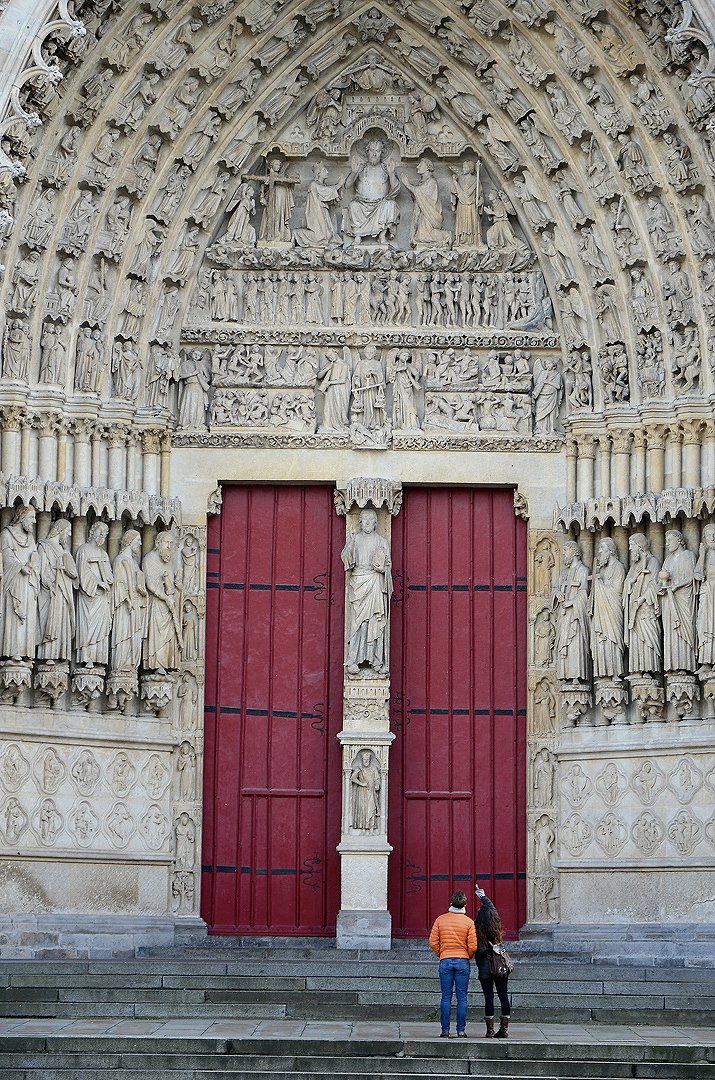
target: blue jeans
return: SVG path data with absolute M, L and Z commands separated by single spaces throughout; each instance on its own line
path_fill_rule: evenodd
M 453 989 L 456 989 L 457 1005 L 457 1032 L 461 1033 L 466 1029 L 467 1006 L 467 992 L 470 974 L 470 965 L 469 960 L 462 958 L 447 958 L 440 960 L 439 971 L 441 990 L 441 1026 L 442 1032 L 449 1032 Z

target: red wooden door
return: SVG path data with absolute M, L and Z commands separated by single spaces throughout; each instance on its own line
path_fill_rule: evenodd
M 339 840 L 342 759 L 335 736 L 340 729 L 343 675 L 344 576 L 340 557 L 345 527 L 333 510 L 332 487 L 238 486 L 224 487 L 222 513 L 210 520 L 208 535 L 207 637 L 202 915 L 213 933 L 328 935 L 333 932 L 339 903 Z
M 526 526 L 514 513 L 511 489 L 407 488 L 401 513 L 392 522 L 392 547 L 396 586 L 392 609 L 391 643 L 392 725 L 397 735 L 391 750 L 388 838 L 394 850 L 390 858 L 390 907 L 396 936 L 426 936 L 435 917 L 448 908 L 451 892 L 462 887 L 468 896 L 468 911 L 474 912 L 474 886 L 477 881 L 496 904 L 506 931 L 514 937 L 525 917 L 526 578 Z

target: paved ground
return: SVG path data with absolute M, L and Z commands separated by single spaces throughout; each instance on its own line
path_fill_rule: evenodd
M 436 1024 L 396 1022 L 341 1022 L 249 1020 L 219 1020 L 211 1022 L 187 1019 L 169 1021 L 98 1019 L 20 1019 L 0 1018 L 0 1035 L 29 1036 L 55 1035 L 70 1036 L 122 1036 L 164 1038 L 248 1038 L 327 1039 L 342 1040 L 439 1039 L 439 1030 Z M 559 1043 L 621 1045 L 668 1045 L 715 1046 L 715 1028 L 581 1024 L 520 1023 L 515 1019 L 509 1027 L 510 1040 L 531 1043 Z M 483 1022 L 475 1018 L 467 1028 L 468 1036 L 477 1039 L 483 1035 Z

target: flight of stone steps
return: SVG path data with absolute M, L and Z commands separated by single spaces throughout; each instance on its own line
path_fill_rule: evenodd
M 588 1045 L 555 1040 L 548 1043 L 417 1040 L 250 1039 L 87 1037 L 5 1037 L 0 1040 L 0 1074 L 4 1080 L 295 1080 L 348 1080 L 352 1078 L 430 1080 L 468 1075 L 473 1080 L 496 1078 L 503 1080 L 586 1080 L 590 1078 L 649 1078 L 653 1080 L 710 1080 L 715 1070 L 715 1048 L 709 1046 Z
M 288 944 L 283 948 L 217 947 L 156 950 L 160 954 L 123 960 L 0 960 L 0 1016 L 50 1018 L 218 1019 L 222 1018 L 303 1019 L 326 1018 L 356 1021 L 437 1021 L 439 1001 L 437 963 L 424 942 L 382 953 L 344 952 L 323 946 L 303 947 Z M 522 954 L 509 984 L 515 1016 L 524 1021 L 715 1025 L 715 968 L 626 966 L 547 956 Z M 470 989 L 470 1016 L 480 1017 L 483 1000 L 474 969 Z

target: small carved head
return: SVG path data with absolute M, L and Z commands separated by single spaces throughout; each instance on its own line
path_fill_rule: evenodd
M 106 540 L 109 531 L 108 526 L 104 521 L 95 521 L 90 528 L 89 533 L 89 541 L 101 547 Z
M 685 541 L 681 532 L 677 530 L 671 530 L 665 533 L 665 546 L 668 551 L 673 552 L 685 547 Z
M 157 534 L 155 541 L 155 548 L 158 552 L 162 561 L 169 562 L 172 553 L 173 545 L 173 538 L 168 531 Z
M 370 533 L 376 530 L 377 524 L 377 514 L 375 510 L 370 508 L 366 508 L 360 513 L 359 522 L 360 530 L 364 533 Z
M 19 506 L 16 510 L 13 516 L 11 525 L 20 525 L 25 532 L 29 533 L 35 524 L 36 520 L 36 514 L 35 509 L 31 506 Z
M 71 534 L 71 524 L 67 519 L 59 518 L 51 524 L 48 534 L 48 539 L 58 537 L 63 548 L 67 548 Z
M 649 542 L 647 536 L 642 533 L 633 533 L 629 539 L 629 550 L 633 561 L 640 561 L 649 551 Z
M 715 525 L 709 524 L 704 527 L 702 535 L 703 543 L 709 548 L 715 548 Z
M 378 165 L 382 160 L 385 149 L 385 144 L 380 140 L 372 140 L 367 147 L 367 160 L 370 165 Z
M 617 550 L 615 542 L 612 537 L 604 537 L 599 541 L 598 548 L 598 557 L 600 565 L 605 565 L 612 556 L 617 556 Z
M 563 544 L 562 553 L 562 557 L 567 567 L 571 565 L 575 560 L 581 559 L 581 553 L 579 545 L 574 541 L 568 541 Z
M 123 551 L 129 547 L 135 555 L 140 550 L 141 544 L 141 535 L 137 530 L 129 529 L 124 534 L 120 542 L 120 550 Z

